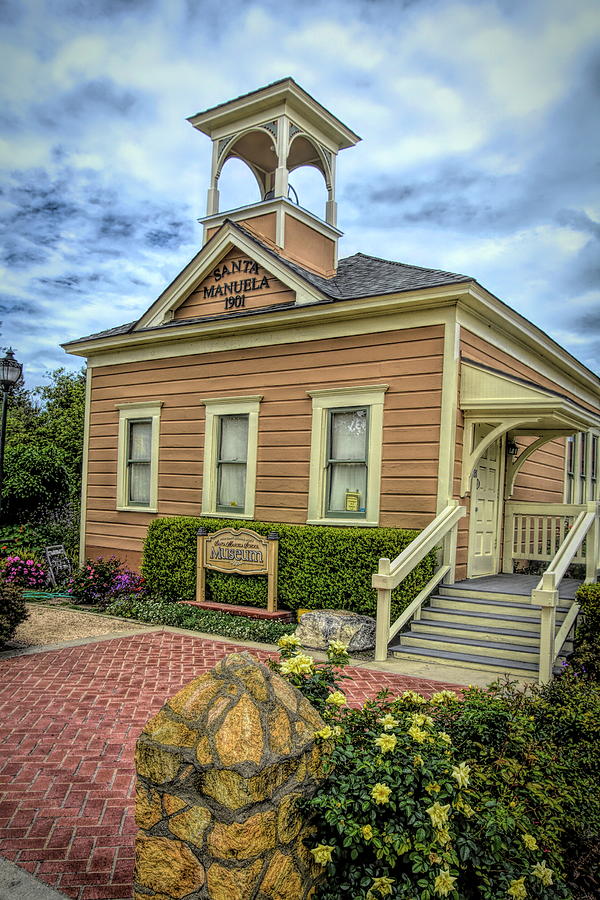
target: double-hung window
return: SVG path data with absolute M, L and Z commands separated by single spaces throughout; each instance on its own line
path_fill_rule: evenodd
M 206 409 L 202 509 L 203 514 L 242 518 L 254 517 L 259 407 L 262 396 L 248 396 L 207 399 L 203 400 Z
M 347 518 L 365 518 L 366 514 L 368 479 L 369 422 L 369 407 L 364 406 L 328 410 L 328 440 L 325 515 Z
M 313 406 L 308 511 L 308 522 L 314 524 L 346 524 L 377 525 L 379 520 L 383 418 L 384 398 L 388 385 L 368 385 L 345 388 L 330 388 L 308 391 Z
M 156 512 L 158 504 L 158 469 L 159 437 L 161 401 L 118 404 L 119 414 L 118 464 L 117 475 L 117 509 Z

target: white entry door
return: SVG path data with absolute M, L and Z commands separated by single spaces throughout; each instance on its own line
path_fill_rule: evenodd
M 469 562 L 469 577 L 497 574 L 499 563 L 499 537 L 500 487 L 503 474 L 503 439 L 497 439 L 479 459 L 472 482 L 470 516 Z M 476 436 L 477 442 L 490 428 L 485 426 L 479 426 Z

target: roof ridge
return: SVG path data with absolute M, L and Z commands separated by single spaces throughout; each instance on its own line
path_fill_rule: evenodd
M 443 270 L 436 268 L 427 267 L 404 263 L 375 256 L 371 254 L 367 254 L 360 252 L 358 252 L 349 257 L 345 257 L 343 261 L 346 259 L 351 259 L 353 255 L 382 262 L 398 267 L 419 270 L 429 272 L 434 272 L 447 275 L 459 275 L 465 278 L 473 278 L 462 273 L 452 272 L 448 270 Z

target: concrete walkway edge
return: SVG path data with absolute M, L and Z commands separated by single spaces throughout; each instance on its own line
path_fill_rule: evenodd
M 0 900 L 70 900 L 67 896 L 40 881 L 28 872 L 3 857 L 0 857 Z

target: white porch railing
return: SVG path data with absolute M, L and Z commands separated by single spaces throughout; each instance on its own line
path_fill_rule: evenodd
M 513 574 L 513 560 L 523 560 L 551 562 L 568 535 L 578 515 L 586 509 L 586 505 L 537 503 L 514 501 L 506 501 L 505 508 L 503 554 L 503 572 Z M 585 541 L 576 551 L 572 562 L 585 563 Z
M 377 591 L 377 610 L 375 660 L 380 661 L 387 659 L 388 644 L 395 634 L 412 618 L 419 618 L 422 605 L 440 582 L 446 578 L 451 584 L 455 579 L 455 574 L 458 523 L 466 513 L 465 507 L 458 505 L 458 501 L 453 500 L 393 561 L 383 558 L 379 560 L 378 572 L 372 576 L 372 585 Z M 391 592 L 432 549 L 442 545 L 441 563 L 431 579 L 391 626 Z
M 599 503 L 590 501 L 581 511 L 573 523 L 564 541 L 559 548 L 531 595 L 531 603 L 540 607 L 540 650 L 539 683 L 543 684 L 551 681 L 554 664 L 570 631 L 574 624 L 580 609 L 578 604 L 574 601 L 561 625 L 560 630 L 556 634 L 556 607 L 559 601 L 559 584 L 571 563 L 576 560 L 585 539 L 586 543 L 585 554 L 581 558 L 585 560 L 586 568 L 586 583 L 596 582 L 599 558 Z

